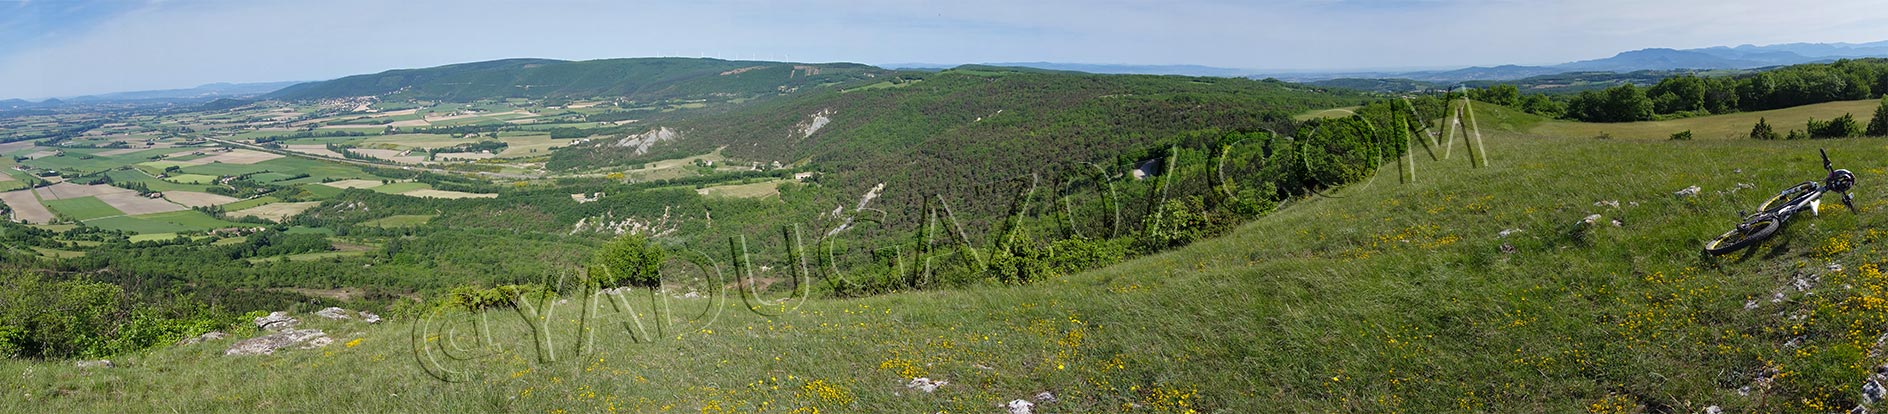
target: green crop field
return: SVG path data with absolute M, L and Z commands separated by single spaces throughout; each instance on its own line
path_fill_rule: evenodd
M 211 184 L 215 183 L 218 177 L 209 175 L 191 174 L 180 174 L 167 177 L 164 180 L 180 184 L 189 184 L 196 185 Z
M 1350 107 L 1325 109 L 1310 111 L 1296 115 L 1292 118 L 1301 121 L 1318 118 L 1334 118 L 1350 116 L 1355 114 L 1355 111 L 1361 107 L 1355 106 Z
M 328 198 L 339 194 L 345 190 L 338 188 L 317 183 L 311 183 L 298 185 L 297 187 L 318 198 Z
M 416 190 L 429 189 L 433 187 L 429 184 L 416 182 L 398 182 L 374 187 L 370 189 L 375 192 L 387 194 L 398 194 Z
M 265 173 L 249 176 L 248 179 L 259 183 L 272 183 L 288 179 L 294 176 L 290 174 L 275 172 Z
M 222 205 L 220 207 L 226 211 L 237 211 L 271 203 L 281 201 L 280 199 L 270 196 L 263 196 Z
M 296 157 L 283 157 L 251 164 L 235 164 L 219 163 L 184 167 L 185 173 L 224 176 L 263 172 L 289 174 L 306 173 L 316 180 L 324 178 L 346 179 L 353 178 L 366 178 L 371 176 L 357 168 L 343 164 L 339 164 Z
M 468 139 L 456 139 L 446 135 L 432 134 L 399 134 L 373 137 L 361 142 L 365 144 L 391 144 L 403 148 L 431 148 L 444 147 L 466 143 L 475 141 Z
M 73 170 L 87 173 L 103 171 L 131 164 L 145 161 L 150 154 L 163 153 L 176 149 L 159 149 L 114 156 L 95 156 L 85 155 L 75 152 L 70 152 L 62 156 L 52 156 L 24 161 L 24 164 L 38 168 L 60 170 Z
M 44 257 L 59 259 L 81 257 L 85 256 L 85 252 L 73 251 L 56 249 L 41 247 L 32 247 L 31 250 Z
M 264 163 L 250 164 L 216 163 L 198 165 L 182 167 L 182 171 L 187 174 L 196 175 L 219 176 L 230 176 L 269 171 L 275 171 L 271 167 L 262 165 Z
M 161 174 L 166 169 L 173 166 L 181 168 L 187 166 L 188 164 L 176 161 L 167 161 L 153 161 L 138 163 L 134 166 L 153 175 Z
M 291 262 L 310 261 L 343 257 L 350 257 L 363 255 L 365 251 L 333 251 L 327 252 L 307 253 L 281 256 L 249 258 L 248 262 L 255 264 L 279 261 L 287 261 Z
M 123 213 L 94 197 L 82 197 L 78 198 L 55 200 L 43 200 L 42 203 L 48 208 L 55 212 L 74 219 L 84 221 L 104 217 L 123 215 Z
M 103 218 L 87 221 L 87 225 L 108 229 L 144 234 L 149 233 L 173 233 L 210 230 L 218 228 L 242 226 L 242 224 L 219 220 L 194 210 L 179 211 L 133 216 L 120 216 Z
M 528 135 L 524 136 L 507 136 L 499 139 L 507 144 L 506 148 L 497 155 L 504 157 L 525 157 L 547 155 L 555 148 L 567 145 L 573 140 L 566 139 L 562 140 L 549 138 L 549 135 Z
M 115 182 L 130 183 L 141 183 L 147 186 L 150 190 L 159 192 L 170 191 L 191 191 L 204 192 L 210 185 L 202 185 L 182 184 L 162 179 L 158 179 L 145 173 L 141 168 L 136 170 L 120 169 L 111 171 L 106 174 Z
M 777 196 L 780 192 L 777 187 L 788 180 L 769 180 L 760 182 L 706 187 L 697 191 L 707 196 L 744 198 L 763 198 Z
M 394 215 L 361 223 L 362 226 L 390 228 L 409 227 L 420 226 L 438 215 Z
M 176 238 L 177 233 L 147 233 L 145 234 L 138 234 L 128 237 L 128 240 L 132 242 L 157 241 L 170 240 Z
M 12 161 L 9 159 L 0 158 L 0 192 L 10 191 L 25 188 L 29 185 L 27 179 L 31 175 L 12 169 Z

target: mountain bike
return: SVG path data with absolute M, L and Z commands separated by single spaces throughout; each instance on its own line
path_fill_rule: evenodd
M 1834 168 L 1825 150 L 1821 150 L 1823 165 L 1828 174 L 1822 182 L 1807 181 L 1784 190 L 1763 203 L 1757 213 L 1748 215 L 1736 228 L 1706 243 L 1703 250 L 1712 256 L 1728 254 L 1756 244 L 1772 236 L 1794 215 L 1806 209 L 1817 215 L 1822 196 L 1828 192 L 1842 193 L 1842 202 L 1850 211 L 1855 212 L 1850 191 L 1854 183 L 1854 175 L 1848 170 Z

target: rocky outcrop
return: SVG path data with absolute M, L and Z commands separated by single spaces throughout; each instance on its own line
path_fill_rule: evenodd
M 287 312 L 277 311 L 262 317 L 257 318 L 253 321 L 258 328 L 266 331 L 281 332 L 291 330 L 301 322 L 297 319 L 290 317 Z
M 270 355 L 278 350 L 296 347 L 303 349 L 308 349 L 322 347 L 332 343 L 333 339 L 327 336 L 323 331 L 317 329 L 291 330 L 284 331 L 241 341 L 233 345 L 224 352 L 226 356 Z
M 357 317 L 363 322 L 373 324 L 381 322 L 382 318 L 378 315 L 364 311 L 350 311 L 346 309 L 337 307 L 329 307 L 316 312 L 315 315 L 325 318 L 336 320 L 353 319 Z
M 78 361 L 75 363 L 75 367 L 80 368 L 111 368 L 116 366 L 109 360 L 90 360 L 86 361 Z
M 183 346 L 192 345 L 205 342 L 227 338 L 228 334 L 221 331 L 211 331 L 195 337 L 184 339 L 178 342 L 177 346 Z
M 329 307 L 316 312 L 315 315 L 330 319 L 349 319 L 352 317 L 346 309 L 335 307 Z
M 647 153 L 651 147 L 660 142 L 678 139 L 683 135 L 679 132 L 665 127 L 661 127 L 639 134 L 627 136 L 618 141 L 615 146 L 619 147 L 634 148 L 636 155 L 642 155 Z
M 799 123 L 794 126 L 794 131 L 798 137 L 802 139 L 807 138 L 816 133 L 829 123 L 831 122 L 831 116 L 835 113 L 830 109 L 823 109 L 811 115 L 808 120 Z

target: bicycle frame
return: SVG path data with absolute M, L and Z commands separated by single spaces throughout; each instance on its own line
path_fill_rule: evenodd
M 1747 216 L 1730 231 L 1706 243 L 1704 253 L 1711 255 L 1722 255 L 1748 247 L 1772 236 L 1792 217 L 1806 209 L 1819 216 L 1820 199 L 1826 194 L 1833 191 L 1842 193 L 1841 201 L 1852 212 L 1858 212 L 1852 202 L 1852 196 L 1849 190 L 1853 188 L 1854 175 L 1845 169 L 1835 169 L 1824 150 L 1822 156 L 1824 169 L 1830 173 L 1821 181 L 1810 181 L 1790 187 L 1775 195 L 1761 207 L 1762 211 Z
M 1740 226 L 1747 226 L 1753 223 L 1770 219 L 1774 219 L 1780 222 L 1785 222 L 1795 214 L 1800 212 L 1806 207 L 1811 210 L 1812 214 L 1819 215 L 1820 198 L 1828 191 L 1826 186 L 1820 183 L 1810 183 L 1815 187 L 1807 193 L 1797 197 L 1777 207 L 1748 216 Z M 1793 187 L 1778 194 L 1779 196 L 1787 194 L 1797 188 Z

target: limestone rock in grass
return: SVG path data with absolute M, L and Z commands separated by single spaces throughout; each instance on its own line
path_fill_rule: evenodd
M 1516 228 L 1512 228 L 1510 229 L 1506 229 L 1499 232 L 1498 235 L 1499 238 L 1505 238 L 1515 234 L 1523 232 L 1523 230 Z
M 1862 394 L 1868 404 L 1874 403 L 1883 399 L 1884 395 L 1884 387 L 1877 381 L 1871 378 L 1862 386 Z
M 1721 414 L 1724 412 L 1719 406 L 1713 405 L 1705 408 L 1704 413 L 1709 414 Z
M 1018 399 L 1007 402 L 1004 406 L 1009 414 L 1032 414 L 1032 409 L 1035 404 L 1026 400 Z
M 1053 403 L 1057 401 L 1056 396 L 1051 392 L 1047 391 L 1043 391 L 1035 395 L 1035 399 L 1039 402 L 1044 404 Z
M 226 356 L 265 355 L 271 355 L 277 350 L 299 346 L 304 349 L 326 346 L 334 341 L 322 331 L 317 329 L 306 329 L 304 330 L 289 330 L 241 341 L 233 345 L 225 351 Z
M 1603 217 L 1599 214 L 1593 214 L 1583 218 L 1580 222 L 1580 224 L 1585 227 L 1590 227 L 1596 225 Z
M 1797 291 L 1802 292 L 1809 291 L 1820 281 L 1819 275 L 1810 275 L 1806 276 L 1801 276 L 1797 277 L 1792 280 L 1792 285 Z
M 350 317 L 347 310 L 337 307 L 329 307 L 316 312 L 315 315 L 330 319 L 350 319 Z
M 226 338 L 228 334 L 221 331 L 211 331 L 195 337 L 184 339 L 178 342 L 178 346 L 192 345 L 214 340 L 220 340 Z
M 1683 197 L 1688 197 L 1695 196 L 1701 192 L 1701 187 L 1694 185 L 1681 190 L 1674 192 L 1674 196 Z
M 110 360 L 91 360 L 87 361 L 78 361 L 75 363 L 75 367 L 80 368 L 111 368 L 115 366 Z
M 332 337 L 323 336 L 317 337 L 309 340 L 299 348 L 303 349 L 308 349 L 324 347 L 333 343 L 334 339 L 330 338 Z
M 934 381 L 926 377 L 919 377 L 911 380 L 907 385 L 907 389 L 914 389 L 929 393 L 935 392 L 939 388 L 948 384 L 948 381 Z
M 299 320 L 288 316 L 288 312 L 276 311 L 254 320 L 255 325 L 262 330 L 280 332 L 290 330 L 299 324 Z
M 358 313 L 362 321 L 369 324 L 374 324 L 378 323 L 382 321 L 382 319 L 379 315 L 364 311 L 357 312 Z

